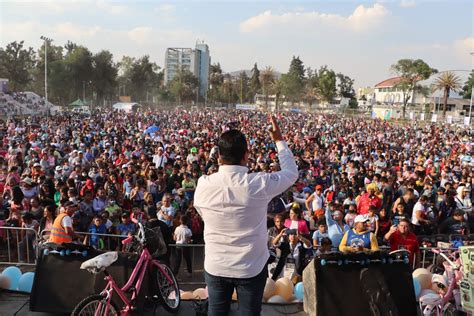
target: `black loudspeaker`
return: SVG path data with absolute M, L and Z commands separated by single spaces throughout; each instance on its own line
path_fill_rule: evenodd
M 329 315 L 348 316 L 392 315 L 409 316 L 417 316 L 417 305 L 413 286 L 412 273 L 409 265 L 401 260 L 382 259 L 370 260 L 366 255 L 350 256 L 340 254 L 332 256 L 320 257 L 312 260 L 303 271 L 304 289 L 304 310 L 308 315 L 321 316 Z
M 90 295 L 99 293 L 104 289 L 105 285 L 104 274 L 100 273 L 95 275 L 80 269 L 80 265 L 85 261 L 98 255 L 104 252 L 89 250 L 85 257 L 81 254 L 75 254 L 63 255 L 52 253 L 46 255 L 41 251 L 37 262 L 34 281 L 30 298 L 30 310 L 38 312 L 59 313 L 71 313 L 74 308 L 81 300 Z M 111 266 L 107 270 L 114 278 L 116 282 L 120 287 L 124 285 L 133 270 L 138 258 L 135 254 L 119 253 L 118 260 Z M 149 286 L 149 282 L 144 282 L 140 291 L 142 293 L 147 293 Z M 117 306 L 122 307 L 123 305 L 115 295 L 113 299 L 117 302 Z M 138 301 L 138 305 L 139 309 L 143 307 L 143 302 Z M 145 295 L 138 295 L 140 300 Z M 147 274 L 144 280 L 148 280 Z

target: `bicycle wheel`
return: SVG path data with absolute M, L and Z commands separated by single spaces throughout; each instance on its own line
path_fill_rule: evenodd
M 157 295 L 158 299 L 163 306 L 168 312 L 175 313 L 179 310 L 181 300 L 179 287 L 176 279 L 172 271 L 168 266 L 164 264 L 160 264 L 164 271 L 162 272 L 160 269 L 156 268 L 156 277 Z M 168 275 L 172 282 L 170 282 L 163 272 Z
M 71 314 L 73 316 L 117 316 L 120 314 L 118 309 L 113 302 L 107 303 L 105 300 L 105 296 L 99 294 L 95 294 L 87 297 L 82 300 L 82 301 L 78 303 Z M 107 308 L 107 314 L 105 311 Z

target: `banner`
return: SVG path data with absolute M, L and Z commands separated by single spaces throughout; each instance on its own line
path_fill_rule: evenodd
M 256 109 L 256 105 L 248 104 L 236 104 L 235 106 L 237 110 L 254 110 Z
M 470 118 L 468 117 L 464 117 L 464 125 L 468 125 L 466 126 L 470 125 Z
M 446 119 L 446 121 L 448 124 L 452 124 L 453 122 L 453 117 L 450 115 L 448 115 Z
M 409 113 L 409 118 L 410 120 L 414 120 L 414 113 L 412 112 Z
M 432 122 L 436 123 L 437 121 L 437 114 L 433 114 L 432 119 L 431 117 L 431 122 Z
M 425 114 L 424 113 L 420 113 L 420 121 L 424 121 L 425 119 Z

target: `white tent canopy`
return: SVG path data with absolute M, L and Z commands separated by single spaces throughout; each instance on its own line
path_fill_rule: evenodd
M 120 110 L 124 110 L 122 111 L 129 112 L 134 111 L 142 107 L 139 103 L 131 102 L 121 102 L 113 104 L 113 109 Z

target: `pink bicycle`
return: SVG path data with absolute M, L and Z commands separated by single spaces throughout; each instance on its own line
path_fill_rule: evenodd
M 124 316 L 128 315 L 136 309 L 135 303 L 146 273 L 148 270 L 153 281 L 157 288 L 157 294 L 152 296 L 157 298 L 166 310 L 172 313 L 176 313 L 179 309 L 181 300 L 179 287 L 175 277 L 172 271 L 168 266 L 153 259 L 146 245 L 145 230 L 144 226 L 135 220 L 139 227 L 138 233 L 134 236 L 131 236 L 122 241 L 123 245 L 134 243 L 140 245 L 139 249 L 140 257 L 130 277 L 124 286 L 120 288 L 106 269 L 118 259 L 118 252 L 108 252 L 97 256 L 82 263 L 81 268 L 95 274 L 103 271 L 107 282 L 105 289 L 99 294 L 95 294 L 87 297 L 77 304 L 72 313 L 75 316 L 112 316 L 119 315 Z M 120 310 L 112 299 L 114 291 L 123 303 L 123 307 Z M 130 299 L 126 294 L 131 292 L 132 293 Z
M 419 300 L 420 304 L 420 308 L 424 316 L 445 316 L 458 315 L 458 306 L 457 302 L 460 298 L 456 299 L 456 296 L 459 296 L 459 292 L 456 287 L 462 277 L 460 270 L 461 266 L 458 259 L 453 256 L 452 260 L 439 249 L 430 249 L 433 253 L 441 256 L 445 260 L 443 264 L 445 271 L 443 275 L 435 274 L 433 275 L 432 282 L 436 284 L 440 290 L 439 294 L 432 291 L 420 296 Z

